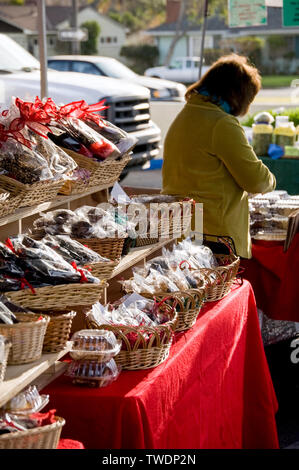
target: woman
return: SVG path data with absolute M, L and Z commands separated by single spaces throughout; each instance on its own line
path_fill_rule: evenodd
M 203 233 L 218 235 L 227 235 L 233 238 L 238 256 L 247 258 L 251 257 L 251 243 L 249 229 L 248 193 L 265 193 L 274 189 L 276 184 L 275 177 L 255 154 L 248 142 L 243 129 L 236 116 L 241 116 L 247 113 L 250 105 L 261 86 L 261 79 L 257 69 L 249 65 L 246 58 L 232 54 L 221 58 L 215 62 L 204 76 L 187 90 L 186 97 L 187 102 L 170 127 L 165 140 L 163 171 L 163 193 L 191 197 L 203 204 Z

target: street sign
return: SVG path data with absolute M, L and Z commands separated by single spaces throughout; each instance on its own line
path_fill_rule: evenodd
M 267 24 L 267 13 L 266 0 L 228 0 L 229 24 L 230 28 L 240 27 L 261 26 Z
M 79 42 L 87 41 L 88 37 L 88 31 L 85 29 L 78 29 L 76 30 L 72 29 L 69 29 L 65 30 L 60 30 L 58 33 L 58 39 L 61 41 L 66 41 L 70 42 L 74 41 Z
M 283 0 L 283 27 L 294 27 L 299 26 L 299 0 Z

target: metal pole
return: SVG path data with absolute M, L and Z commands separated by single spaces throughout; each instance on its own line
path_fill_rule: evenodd
M 37 18 L 38 28 L 38 39 L 39 49 L 40 71 L 40 95 L 41 99 L 48 96 L 48 91 L 47 68 L 47 50 L 46 27 L 46 19 L 45 4 L 45 0 L 37 0 L 38 20 Z
M 71 25 L 77 32 L 78 28 L 78 0 L 72 0 L 72 18 Z M 74 40 L 72 43 L 72 54 L 80 54 L 80 43 L 78 40 Z
M 203 59 L 204 53 L 204 44 L 205 40 L 206 26 L 208 14 L 208 0 L 204 0 L 204 15 L 202 29 L 201 48 L 200 56 L 199 75 L 199 79 L 201 78 L 202 74 Z

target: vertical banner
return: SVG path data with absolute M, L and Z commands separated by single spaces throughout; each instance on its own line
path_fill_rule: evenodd
M 298 27 L 299 25 L 299 0 L 283 0 L 283 27 Z
M 242 27 L 259 26 L 267 24 L 267 13 L 266 0 L 228 0 L 229 28 Z

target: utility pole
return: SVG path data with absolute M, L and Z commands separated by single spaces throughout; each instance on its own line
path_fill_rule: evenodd
M 76 32 L 78 29 L 78 0 L 72 0 L 72 13 L 71 22 L 71 26 Z M 80 54 L 80 41 L 76 40 L 72 42 L 72 54 L 77 55 L 75 54 Z
M 201 48 L 200 56 L 199 75 L 199 79 L 201 78 L 202 74 L 202 70 L 204 55 L 204 46 L 205 40 L 206 26 L 208 14 L 208 0 L 204 0 L 204 15 L 202 29 Z
M 45 4 L 45 0 L 37 0 L 37 6 L 38 16 L 37 20 L 38 26 L 38 39 L 39 49 L 40 71 L 40 98 L 48 97 L 48 91 L 47 68 L 47 50 L 46 27 L 46 19 Z

